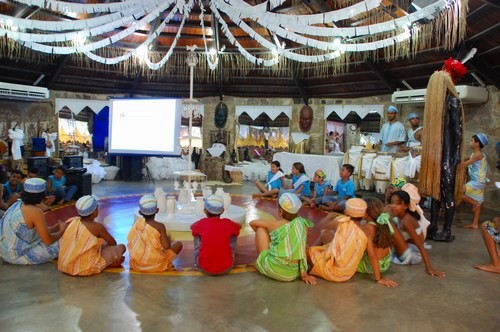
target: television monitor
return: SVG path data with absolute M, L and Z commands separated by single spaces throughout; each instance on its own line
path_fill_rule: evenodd
M 130 155 L 171 156 L 179 156 L 181 152 L 179 139 L 180 135 L 182 103 L 181 99 L 112 99 L 110 104 L 109 127 L 109 139 L 108 152 L 111 154 Z

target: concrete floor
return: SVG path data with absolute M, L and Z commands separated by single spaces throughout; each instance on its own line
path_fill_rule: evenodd
M 440 279 L 426 275 L 423 264 L 409 267 L 392 266 L 385 276 L 399 282 L 399 287 L 392 289 L 377 285 L 370 276 L 357 275 L 346 283 L 335 283 L 319 280 L 315 287 L 299 281 L 286 283 L 274 281 L 254 272 L 217 277 L 201 276 L 168 276 L 106 272 L 93 277 L 70 277 L 59 272 L 53 262 L 37 266 L 16 266 L 0 262 L 0 331 L 250 331 L 496 331 L 500 325 L 499 304 L 500 275 L 475 270 L 472 265 L 489 260 L 479 231 L 456 227 L 469 222 L 471 217 L 468 207 L 459 207 L 453 231 L 457 239 L 451 243 L 432 243 L 430 256 L 433 266 L 446 272 L 446 278 Z M 153 192 L 154 186 L 146 181 L 136 182 L 105 181 L 93 186 L 93 193 L 98 197 Z M 225 190 L 232 193 L 250 194 L 255 188 L 248 182 L 242 186 L 225 186 Z M 500 213 L 498 208 L 484 210 L 481 220 L 486 220 Z M 156 184 L 164 187 L 171 185 L 167 180 Z

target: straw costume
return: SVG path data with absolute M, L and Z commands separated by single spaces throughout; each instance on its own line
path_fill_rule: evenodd
M 465 169 L 463 165 L 464 155 L 464 141 L 463 137 L 464 123 L 463 108 L 454 84 L 460 80 L 467 71 L 461 62 L 450 58 L 445 63 L 442 70 L 436 72 L 431 76 L 428 84 L 424 114 L 424 128 L 422 134 L 422 158 L 419 185 L 419 190 L 422 195 L 433 197 L 431 208 L 431 223 L 427 236 L 437 241 L 452 241 L 451 229 L 456 203 L 461 201 L 463 190 Z M 439 209 L 444 202 L 445 218 L 445 224 L 441 233 L 437 233 L 438 227 Z

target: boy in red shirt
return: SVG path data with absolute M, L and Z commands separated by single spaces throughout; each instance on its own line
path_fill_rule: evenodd
M 204 206 L 204 211 L 207 217 L 200 220 L 191 225 L 192 234 L 194 239 L 195 261 L 195 265 L 204 273 L 211 275 L 216 275 L 228 273 L 233 268 L 236 244 L 237 238 L 240 232 L 241 225 L 234 222 L 226 218 L 219 218 L 224 211 L 224 202 L 222 197 L 216 195 L 212 195 L 206 198 Z

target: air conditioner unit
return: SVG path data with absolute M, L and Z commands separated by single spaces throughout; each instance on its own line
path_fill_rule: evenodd
M 0 98 L 23 99 L 49 99 L 49 90 L 46 88 L 33 86 L 14 84 L 10 83 L 0 82 Z
M 455 86 L 462 102 L 462 103 L 466 104 L 483 103 L 487 102 L 488 98 L 488 92 L 486 88 L 482 87 L 469 86 L 465 85 Z M 425 103 L 426 89 L 417 89 L 415 90 L 411 90 L 397 91 L 392 94 L 392 102 L 398 104 L 412 104 Z

